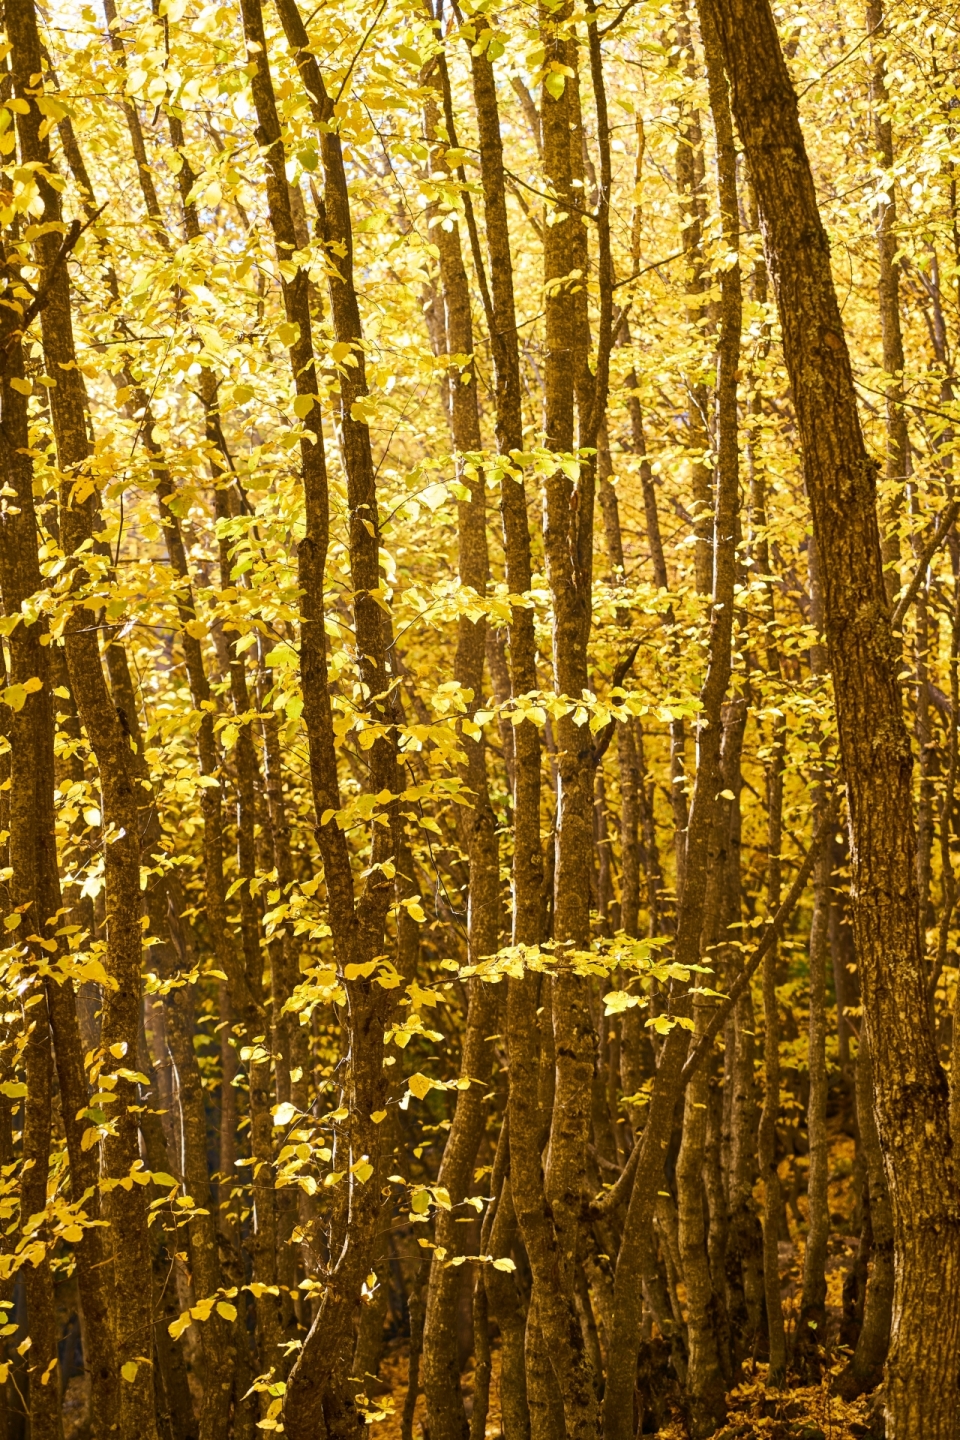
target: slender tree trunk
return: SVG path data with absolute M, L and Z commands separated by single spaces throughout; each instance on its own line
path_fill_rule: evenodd
M 61 1387 L 58 1360 L 59 1326 L 48 1247 L 52 1248 L 52 1238 L 43 1218 L 46 1209 L 51 1137 L 53 1064 L 46 999 L 37 986 L 34 1003 L 24 1007 L 23 1020 L 27 1040 L 24 1059 L 27 1094 L 24 1101 L 23 1146 L 24 1173 L 21 1182 L 21 1224 L 38 1252 L 23 1269 L 30 1346 L 26 1361 L 29 1384 L 29 1415 L 31 1440 L 61 1440 L 63 1429 L 60 1402 Z
M 9 639 L 13 681 L 23 683 L 35 677 L 45 682 L 12 717 L 11 740 L 21 758 L 11 764 L 7 827 L 11 833 L 10 864 L 18 835 L 28 838 L 35 823 L 38 854 L 30 863 L 40 887 L 35 903 L 44 917 L 58 914 L 60 903 L 54 812 L 54 724 L 45 629 L 40 619 L 16 626 Z M 16 505 L 6 509 L 0 529 L 0 584 L 6 616 L 14 616 L 42 587 L 25 396 L 9 383 L 24 373 L 22 348 L 8 339 L 0 416 L 0 459 L 5 483 L 16 496 Z M 83 1066 L 83 1051 L 74 999 L 69 987 L 50 982 L 46 987 L 69 1158 L 71 1200 L 84 1203 L 89 1218 L 99 1219 L 98 1158 L 95 1150 L 83 1147 L 89 1089 Z M 116 1422 L 117 1380 L 107 1296 L 102 1228 L 86 1228 L 75 1250 L 86 1360 L 90 1375 L 90 1422 L 106 1431 Z M 17 269 L 8 256 L 11 275 Z M 23 787 L 17 773 L 22 765 Z
M 693 1435 L 711 1435 L 725 1415 L 725 1388 L 718 1320 L 720 1297 L 715 1294 L 707 1246 L 703 1186 L 710 1076 L 708 1065 L 702 1064 L 686 1090 L 681 1144 L 677 1167 L 677 1190 L 680 1213 L 679 1242 L 686 1291 L 689 1356 L 687 1387 Z M 737 396 L 736 381 L 742 313 L 740 268 L 738 263 L 724 269 L 721 281 L 721 311 L 718 405 L 719 462 L 725 473 L 717 482 L 718 495 L 737 483 Z M 724 241 L 729 252 L 736 253 L 740 244 L 734 142 L 727 89 L 716 36 L 706 16 L 701 26 L 717 148 L 718 183 Z M 715 956 L 725 888 L 731 814 L 727 801 L 715 813 L 701 939 L 707 963 Z M 734 707 L 733 723 L 725 727 L 720 762 L 724 792 L 730 794 L 726 774 L 731 765 L 723 753 L 732 735 L 738 774 L 742 707 Z M 694 1005 L 696 1035 L 709 1019 L 710 1005 Z
M 540 1329 L 560 1385 L 568 1433 L 590 1435 L 596 1427 L 595 1381 L 584 1346 L 574 1300 L 577 1226 L 583 1197 L 594 1040 L 585 987 L 579 978 L 561 970 L 553 982 L 553 1024 L 557 1058 L 556 1091 L 543 1191 L 556 1233 L 556 1250 L 549 1267 L 540 1256 L 534 1263 Z M 545 481 L 545 551 L 554 612 L 553 655 L 555 688 L 560 695 L 576 697 L 587 687 L 586 644 L 590 619 L 590 572 L 581 570 L 582 538 L 592 525 L 593 475 L 585 465 L 576 486 L 559 467 Z M 590 874 L 592 863 L 591 785 L 592 736 L 567 713 L 557 721 L 558 820 L 553 937 L 562 946 L 582 950 L 589 941 Z M 549 449 L 568 454 L 574 449 L 574 399 L 578 365 L 585 362 L 576 298 L 566 277 L 576 268 L 576 244 L 584 230 L 575 214 L 550 225 L 545 233 L 544 274 L 546 292 L 545 441 Z M 559 97 L 544 86 L 540 102 L 545 176 L 563 208 L 575 208 L 583 188 L 572 189 L 571 134 L 580 131 L 575 77 L 568 77 Z M 542 33 L 557 61 L 574 69 L 574 43 L 553 38 L 552 31 Z
M 826 1263 L 830 1224 L 828 1197 L 829 1159 L 828 1151 L 825 984 L 830 898 L 830 851 L 825 846 L 817 860 L 814 876 L 814 906 L 809 945 L 810 986 L 808 1043 L 809 1097 L 807 1110 L 809 1147 L 808 1192 L 808 1226 L 804 1254 L 803 1285 L 796 1343 L 797 1351 L 807 1353 L 811 1374 L 818 1375 L 820 1367 L 816 1357 L 822 1353 L 826 1342 Z
M 678 123 L 679 141 L 676 154 L 676 180 L 685 268 L 684 282 L 688 320 L 695 334 L 704 324 L 708 290 L 703 248 L 703 228 L 706 207 L 703 133 L 700 110 L 685 98 L 678 101 Z M 695 546 L 695 581 L 698 592 L 709 595 L 712 581 L 712 474 L 707 456 L 711 444 L 707 421 L 709 402 L 707 388 L 701 380 L 689 375 L 685 380 L 688 398 L 687 427 L 691 456 Z M 676 21 L 676 50 L 672 52 L 672 63 L 681 65 L 688 81 L 695 81 L 694 55 L 685 0 L 681 0 Z
M 874 1113 L 874 1097 L 875 1085 L 869 1043 L 862 1031 L 857 1063 L 856 1090 L 861 1144 L 866 1165 L 871 1233 L 871 1265 L 866 1283 L 861 1328 L 852 1360 L 843 1381 L 845 1393 L 860 1393 L 873 1387 L 881 1378 L 889 1347 L 895 1291 L 894 1227 L 883 1154 Z
M 899 263 L 895 260 L 897 215 L 893 170 L 895 160 L 885 57 L 882 47 L 884 21 L 882 0 L 867 0 L 866 27 L 870 42 L 870 96 L 874 142 L 889 188 L 882 193 L 877 209 L 877 238 L 879 269 L 878 291 L 884 368 L 886 375 L 886 492 L 880 515 L 881 543 L 887 599 L 892 601 L 900 587 L 900 538 L 896 528 L 903 511 L 909 460 L 909 441 L 903 389 L 904 354 L 899 305 Z
M 722 707 L 731 672 L 738 467 L 736 417 L 736 380 L 740 339 L 739 305 L 730 304 L 720 331 L 718 381 L 719 452 L 714 520 L 713 601 L 706 676 L 701 696 L 703 705 L 698 732 L 698 766 L 688 821 L 683 882 L 679 896 L 675 957 L 680 964 L 699 963 L 707 885 L 707 860 L 722 781 L 720 751 Z M 649 1106 L 616 1268 L 614 1325 L 610 1342 L 603 1410 L 604 1440 L 632 1440 L 634 1375 L 640 1335 L 640 1280 L 643 1266 L 644 1234 L 651 1223 L 688 1049 L 689 1034 L 681 1025 L 675 1025 L 661 1047 L 656 1079 Z M 689 1001 L 677 986 L 671 999 L 672 1014 L 687 1016 Z
M 782 1198 L 778 1166 L 776 1127 L 780 1111 L 780 1024 L 777 994 L 777 946 L 771 946 L 763 962 L 762 985 L 764 1028 L 764 1096 L 758 1130 L 758 1165 L 764 1189 L 762 1215 L 764 1288 L 770 1359 L 769 1383 L 777 1388 L 783 1384 L 786 1368 L 786 1341 L 781 1293 L 779 1246 L 782 1211 Z M 768 768 L 767 895 L 768 916 L 774 914 L 780 902 L 780 849 L 782 840 L 783 766 L 783 729 L 775 719 L 777 734 Z
M 513 1274 L 497 1271 L 491 1266 L 487 1271 L 486 1282 L 489 1299 L 501 1335 L 501 1368 L 500 1391 L 501 1416 L 504 1440 L 529 1440 L 531 1429 L 527 1398 L 524 1346 L 524 1315 Z M 516 1241 L 518 1232 L 509 1176 L 504 1181 L 490 1234 L 489 1252 L 495 1259 L 509 1257 Z
M 531 586 L 532 564 L 523 471 L 509 459 L 524 446 L 518 340 L 513 278 L 513 263 L 506 205 L 503 152 L 494 70 L 485 47 L 471 47 L 471 67 L 476 108 L 489 261 L 493 323 L 490 338 L 495 374 L 495 422 L 497 449 L 504 467 L 500 489 L 506 576 L 510 594 L 524 595 Z M 508 981 L 507 1028 L 509 1067 L 510 1186 L 515 1216 L 533 1266 L 542 1239 L 547 1237 L 540 1152 L 543 1141 L 543 1123 L 537 1093 L 537 976 L 528 975 Z M 540 740 L 536 725 L 526 720 L 514 728 L 514 851 L 512 881 L 513 944 L 536 945 L 542 937 L 543 856 L 540 829 Z M 509 630 L 511 692 L 515 699 L 538 688 L 533 613 L 528 607 L 514 607 Z M 526 1371 L 521 1394 L 518 1377 L 512 1386 L 514 1431 L 521 1439 L 535 1426 L 536 1394 L 530 1391 L 531 1372 L 525 1360 L 527 1332 L 519 1318 L 511 1331 L 515 1375 L 523 1363 Z M 574 1345 L 579 1339 L 579 1322 L 567 1313 Z M 503 1305 L 505 1299 L 498 1294 L 491 1303 Z
M 826 1055 L 826 966 L 829 941 L 832 860 L 829 846 L 825 846 L 817 857 L 814 873 L 814 904 L 809 944 L 809 1005 L 808 1050 L 809 1096 L 807 1111 L 809 1154 L 808 1183 L 808 1226 L 804 1255 L 803 1284 L 794 1353 L 813 1381 L 819 1378 L 826 1342 L 826 1265 L 830 1226 L 828 1191 L 829 1167 L 827 1120 L 828 1083 Z M 823 623 L 822 602 L 815 545 L 812 541 L 811 590 L 814 596 L 814 622 L 820 632 Z M 826 655 L 819 640 L 811 648 L 811 671 L 816 677 L 826 673 Z M 814 792 L 814 810 L 819 824 L 826 804 L 825 777 L 822 770 Z M 821 754 L 826 748 L 821 738 Z
M 387 728 L 370 748 L 367 783 L 373 795 L 389 794 L 371 828 L 370 865 L 362 892 L 356 896 L 346 837 L 332 818 L 340 806 L 323 624 L 323 582 L 329 526 L 327 481 L 306 271 L 282 281 L 285 311 L 291 330 L 290 361 L 298 395 L 311 402 L 300 449 L 307 531 L 298 549 L 301 596 L 300 662 L 312 784 L 334 947 L 346 991 L 349 1053 L 340 1101 L 349 1114 L 338 1135 L 335 1162 L 346 1177 L 339 1191 L 330 1244 L 337 1260 L 308 1335 L 287 1380 L 283 1423 L 292 1440 L 313 1440 L 328 1400 L 335 1410 L 344 1402 L 332 1382 L 376 1247 L 381 1208 L 379 1189 L 366 1180 L 378 1173 L 382 1136 L 374 1116 L 384 1107 L 383 1032 L 395 1002 L 387 990 L 352 970 L 378 958 L 394 886 L 382 867 L 393 860 L 399 839 L 397 800 L 400 791 L 387 662 L 390 629 L 380 608 L 379 515 L 369 432 L 357 405 L 367 395 L 360 317 L 352 269 L 352 236 L 348 194 L 339 137 L 329 124 L 333 109 L 294 0 L 279 0 L 279 15 L 305 84 L 320 137 L 325 183 L 321 220 L 324 242 L 336 248 L 337 264 L 328 270 L 332 314 L 338 342 L 348 344 L 356 365 L 344 366 L 340 375 L 338 427 L 346 474 L 350 520 L 349 547 L 359 672 L 370 720 Z M 251 83 L 264 151 L 270 225 L 280 255 L 298 248 L 260 0 L 243 0 L 243 24 L 250 62 L 256 69 Z
M 141 911 L 139 826 L 129 747 L 108 693 L 101 666 L 96 634 L 76 610 L 65 626 L 67 662 L 78 710 L 99 767 L 104 828 L 111 827 L 118 838 L 106 846 L 107 968 L 117 986 L 104 994 L 102 1042 L 121 1070 L 123 1057 L 136 1057 L 140 1018 Z M 49 371 L 60 378 L 49 395 L 60 470 L 64 476 L 60 504 L 61 542 L 68 557 L 93 538 L 96 491 L 86 471 L 90 453 L 82 375 L 77 366 L 72 327 L 70 287 L 66 266 L 58 262 L 59 240 L 54 230 L 35 242 L 47 293 L 41 315 L 45 361 Z M 137 1361 L 150 1341 L 152 1322 L 150 1289 L 139 1282 L 151 1270 L 144 1187 L 135 1185 L 130 1192 L 113 1190 L 105 1207 L 113 1225 L 117 1330 L 114 1339 L 117 1364 L 136 1366 L 132 1379 L 120 1381 L 120 1440 L 150 1440 L 155 1433 L 152 1367 Z M 7 30 L 13 44 L 14 88 L 30 108 L 16 118 L 23 159 L 49 167 L 49 148 L 40 113 L 30 101 L 32 78 L 42 70 L 34 0 L 18 0 L 6 10 Z M 119 1073 L 114 1086 L 116 1133 L 103 1144 L 107 1176 L 118 1182 L 140 1159 L 136 1107 L 139 1099 L 135 1082 Z M 45 178 L 41 185 L 45 219 L 60 222 L 59 193 Z
M 465 817 L 469 877 L 468 904 L 468 954 L 471 965 L 496 951 L 499 940 L 499 862 L 494 817 L 489 797 L 482 735 L 469 733 L 482 694 L 486 623 L 462 616 L 460 621 L 454 675 L 465 692 L 466 722 L 461 728 L 461 743 L 467 758 L 460 770 L 473 802 Z M 462 1252 L 465 1231 L 453 1209 L 439 1211 L 435 1228 L 436 1245 L 428 1286 L 423 1342 L 423 1381 L 430 1434 L 436 1440 L 466 1440 L 470 1430 L 460 1393 L 457 1312 L 464 1270 L 449 1263 Z M 487 1117 L 482 1097 L 490 1076 L 493 1054 L 488 1038 L 495 1025 L 499 995 L 494 988 L 477 979 L 472 984 L 461 1053 L 461 1075 L 467 1086 L 458 1092 L 456 1108 L 437 1179 L 448 1190 L 453 1208 L 461 1206 L 469 1190 L 472 1170 Z M 457 225 L 433 227 L 438 242 L 446 334 L 446 355 L 473 355 L 474 346 L 470 299 Z M 459 581 L 480 595 L 486 591 L 489 574 L 485 510 L 485 481 L 482 472 L 471 482 L 460 461 L 460 474 L 470 497 L 458 502 Z M 448 378 L 452 440 L 459 456 L 482 449 L 475 373 L 471 362 L 463 371 L 453 366 Z M 436 106 L 427 106 L 427 135 L 436 135 Z M 435 143 L 432 169 L 446 169 L 442 147 Z M 485 1307 L 479 1319 L 486 1325 Z

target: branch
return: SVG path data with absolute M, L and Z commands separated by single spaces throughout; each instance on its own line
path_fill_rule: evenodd
M 685 252 L 681 250 L 649 264 L 635 271 L 630 275 L 614 284 L 613 289 L 615 290 L 634 281 L 650 271 L 657 269 L 683 256 Z
M 46 304 L 54 278 L 59 268 L 66 260 L 75 247 L 83 233 L 100 217 L 109 202 L 105 202 L 101 207 L 89 216 L 85 223 L 81 223 L 78 218 L 72 221 L 51 264 L 48 269 L 41 285 L 23 316 L 21 329 L 24 333 Z
M 494 329 L 494 312 L 485 269 L 480 241 L 471 195 L 468 189 L 464 167 L 461 163 L 456 170 L 462 188 L 461 193 L 470 244 L 470 248 L 481 296 L 488 332 L 492 336 Z M 449 144 L 455 148 L 459 148 L 455 124 L 451 89 L 445 51 L 441 49 L 436 57 L 441 80 L 442 104 Z
M 594 748 L 591 764 L 594 769 L 598 766 L 611 742 L 617 721 L 612 718 L 600 733 Z M 628 652 L 618 663 L 613 675 L 611 688 L 615 689 L 621 686 L 634 661 L 640 647 L 640 641 L 635 641 Z
M 960 501 L 953 501 L 942 514 L 934 534 L 922 554 L 910 584 L 895 607 L 891 621 L 892 628 L 897 631 L 901 628 L 906 614 L 916 597 L 931 559 L 946 539 L 960 511 Z
M 590 1202 L 587 1208 L 589 1218 L 596 1218 L 611 1214 L 629 1199 L 641 1149 L 640 1136 L 636 1136 L 633 1148 L 619 1177 L 609 1190 L 604 1191 Z
M 620 8 L 617 14 L 607 25 L 602 28 L 598 27 L 598 34 L 601 38 L 605 38 L 609 34 L 620 24 L 627 14 L 638 2 L 638 0 L 627 0 Z
M 762 961 L 779 938 L 805 887 L 821 847 L 836 824 L 836 801 L 832 799 L 819 826 L 805 858 L 789 891 L 767 928 L 762 939 L 750 956 L 725 999 L 715 1010 L 705 1030 L 693 1046 L 683 1067 L 680 1080 L 681 1089 L 685 1089 L 702 1060 L 709 1052 L 714 1040 Z
M 511 191 L 523 211 L 526 218 L 534 229 L 542 244 L 543 238 L 543 232 L 542 227 L 527 202 L 520 187 L 510 175 L 506 175 L 505 183 Z

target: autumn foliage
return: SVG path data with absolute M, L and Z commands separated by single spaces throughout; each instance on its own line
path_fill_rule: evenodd
M 960 546 L 955 474 L 960 276 L 954 15 L 937 7 L 770 7 L 768 0 L 555 0 L 498 9 L 487 0 L 208 4 L 3 0 L 0 28 L 0 979 L 0 1440 L 240 1440 L 274 1430 L 297 1440 L 445 1440 L 834 1435 L 956 1440 L 960 1423 L 960 1215 L 952 1141 L 960 1132 L 957 905 Z

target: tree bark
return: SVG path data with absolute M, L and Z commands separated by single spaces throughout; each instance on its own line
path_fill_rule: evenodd
M 955 1436 L 960 1412 L 960 1230 L 954 1161 L 950 1150 L 946 1089 L 929 1024 L 916 878 L 910 778 L 911 756 L 896 679 L 897 660 L 883 578 L 874 477 L 860 428 L 853 378 L 795 97 L 767 0 L 707 0 L 716 15 L 733 95 L 733 109 L 759 202 L 767 263 L 775 289 L 804 455 L 806 481 L 822 573 L 827 641 L 837 703 L 838 728 L 850 817 L 854 918 L 867 1033 L 875 1068 L 875 1104 L 893 1211 L 895 1286 L 892 1336 L 884 1384 L 890 1440 Z M 926 1343 L 935 1329 L 939 1343 Z
M 353 280 L 351 216 L 339 134 L 330 125 L 332 107 L 295 0 L 279 0 L 278 12 L 306 88 L 320 140 L 325 186 L 320 218 L 323 242 L 338 256 L 327 272 L 336 340 L 349 346 L 354 364 L 340 367 L 338 429 L 347 481 L 350 562 L 358 668 L 367 721 L 382 728 L 370 749 L 367 784 L 373 796 L 387 795 L 372 826 L 368 878 L 357 896 L 345 836 L 333 819 L 340 801 L 325 648 L 323 590 L 329 523 L 327 482 L 306 270 L 281 281 L 285 311 L 291 330 L 290 361 L 298 395 L 312 400 L 300 449 L 307 529 L 298 554 L 301 590 L 301 672 L 313 794 L 335 952 L 347 995 L 349 1052 L 341 1103 L 349 1113 L 337 1138 L 336 1165 L 345 1172 L 330 1238 L 331 1265 L 325 1294 L 287 1381 L 283 1423 L 292 1440 L 314 1440 L 328 1398 L 336 1410 L 343 1400 L 332 1381 L 375 1249 L 381 1212 L 379 1189 L 355 1174 L 367 1164 L 378 1175 L 382 1136 L 371 1116 L 384 1109 L 383 1032 L 395 1002 L 374 978 L 354 977 L 353 966 L 368 964 L 380 954 L 394 884 L 382 868 L 397 854 L 399 781 L 387 655 L 391 629 L 380 607 L 379 514 L 369 431 L 358 405 L 367 394 L 359 307 Z M 297 241 L 285 166 L 285 152 L 271 74 L 260 0 L 244 0 L 242 12 L 260 140 L 263 147 L 270 223 L 279 255 L 294 253 Z
M 28 867 L 37 886 L 34 908 L 45 917 L 58 914 L 61 899 L 57 863 L 54 802 L 54 716 L 50 691 L 51 669 L 43 620 L 18 624 L 9 638 L 13 682 L 23 683 L 34 678 L 44 681 L 42 689 L 28 696 L 22 710 L 14 712 L 9 734 L 18 758 L 11 757 L 9 808 L 6 827 L 11 833 L 10 864 L 19 838 L 26 844 L 32 835 L 38 848 Z M 12 618 L 42 587 L 25 396 L 10 385 L 11 379 L 23 379 L 23 348 L 8 337 L 0 414 L 0 463 L 6 486 L 16 497 L 16 505 L 6 508 L 0 528 L 0 584 L 5 614 Z M 89 1095 L 74 995 L 70 986 L 52 982 L 46 988 L 70 1164 L 70 1192 L 73 1202 L 82 1202 L 90 1219 L 99 1219 L 98 1158 L 95 1149 L 82 1147 Z M 103 1266 L 105 1251 L 101 1227 L 86 1228 L 75 1249 L 85 1351 L 91 1379 L 90 1422 L 106 1431 L 116 1422 L 117 1382 Z M 8 255 L 11 274 L 17 272 Z
M 463 1250 L 465 1229 L 454 1212 L 469 1192 L 472 1170 L 487 1118 L 482 1096 L 488 1085 L 493 1056 L 488 1037 L 495 1026 L 499 998 L 497 990 L 478 978 L 472 982 L 461 1052 L 461 1088 L 437 1180 L 448 1190 L 452 1208 L 439 1211 L 435 1227 L 436 1245 L 428 1283 L 422 1361 L 429 1430 L 434 1440 L 466 1440 L 470 1432 L 460 1390 L 457 1308 L 466 1267 L 450 1264 Z M 468 865 L 468 961 L 475 965 L 498 949 L 500 924 L 498 843 L 488 789 L 483 738 L 472 720 L 482 695 L 486 621 L 460 617 L 454 673 L 463 690 L 466 720 L 461 726 L 460 741 L 466 757 L 459 770 L 472 801 L 464 816 Z M 471 478 L 465 472 L 464 456 L 482 449 L 476 378 L 472 359 L 463 370 L 452 365 L 447 378 L 451 432 L 461 480 L 469 495 L 458 503 L 458 571 L 461 585 L 483 596 L 489 579 L 483 471 Z M 448 355 L 473 356 L 474 342 L 469 290 L 458 225 L 433 227 L 438 247 Z M 443 148 L 436 138 L 436 106 L 427 105 L 427 135 L 434 140 L 432 170 L 447 170 Z
M 899 301 L 899 264 L 895 259 L 897 247 L 893 131 L 890 117 L 886 61 L 882 46 L 884 21 L 882 0 L 867 0 L 866 27 L 870 44 L 870 100 L 874 142 L 888 185 L 877 207 L 877 250 L 879 266 L 878 291 L 884 370 L 886 374 L 886 454 L 885 475 L 887 491 L 880 515 L 881 543 L 887 599 L 892 603 L 900 587 L 900 538 L 897 527 L 903 512 L 909 461 L 909 440 L 903 388 L 904 354 Z
M 68 669 L 80 717 L 97 760 L 101 782 L 103 825 L 117 836 L 106 847 L 107 970 L 117 985 L 104 994 L 102 1040 L 107 1057 L 101 1076 L 101 1085 L 111 1062 L 128 1071 L 137 1054 L 140 1019 L 141 911 L 139 826 L 129 747 L 108 693 L 101 666 L 97 636 L 77 609 L 64 627 Z M 47 292 L 41 316 L 45 363 L 57 380 L 50 402 L 59 466 L 64 477 L 60 499 L 61 544 L 68 557 L 93 538 L 96 490 L 86 470 L 90 453 L 82 375 L 76 364 L 68 270 L 59 260 L 59 239 L 55 231 L 37 238 L 36 249 Z M 150 1288 L 139 1281 L 151 1268 L 144 1187 L 134 1184 L 129 1192 L 113 1190 L 105 1207 L 113 1227 L 116 1312 L 115 1361 L 136 1366 L 134 1378 L 120 1382 L 120 1440 L 150 1440 L 155 1431 L 152 1367 L 138 1362 L 152 1325 Z M 16 119 L 23 160 L 49 167 L 49 148 L 31 80 L 43 72 L 34 0 L 18 0 L 6 9 L 7 30 L 13 44 L 14 87 L 29 108 Z M 119 1184 L 139 1160 L 136 1082 L 114 1071 L 116 1132 L 103 1143 L 107 1177 Z M 45 178 L 39 183 L 46 221 L 60 222 L 59 192 Z M 79 581 L 83 561 L 75 561 Z

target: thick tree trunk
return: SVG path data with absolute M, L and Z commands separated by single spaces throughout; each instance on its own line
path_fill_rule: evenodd
M 806 481 L 822 573 L 826 634 L 837 703 L 839 738 L 850 813 L 854 918 L 866 1028 L 875 1069 L 875 1104 L 893 1211 L 895 1286 L 892 1336 L 884 1384 L 890 1440 L 954 1440 L 960 1416 L 960 1217 L 948 1126 L 946 1089 L 929 1024 L 916 878 L 911 789 L 911 755 L 896 678 L 897 663 L 883 578 L 874 473 L 861 433 L 850 362 L 794 93 L 767 0 L 706 0 L 716 16 L 732 87 L 734 112 L 760 206 L 765 251 L 778 302 L 785 354 L 804 452 Z

